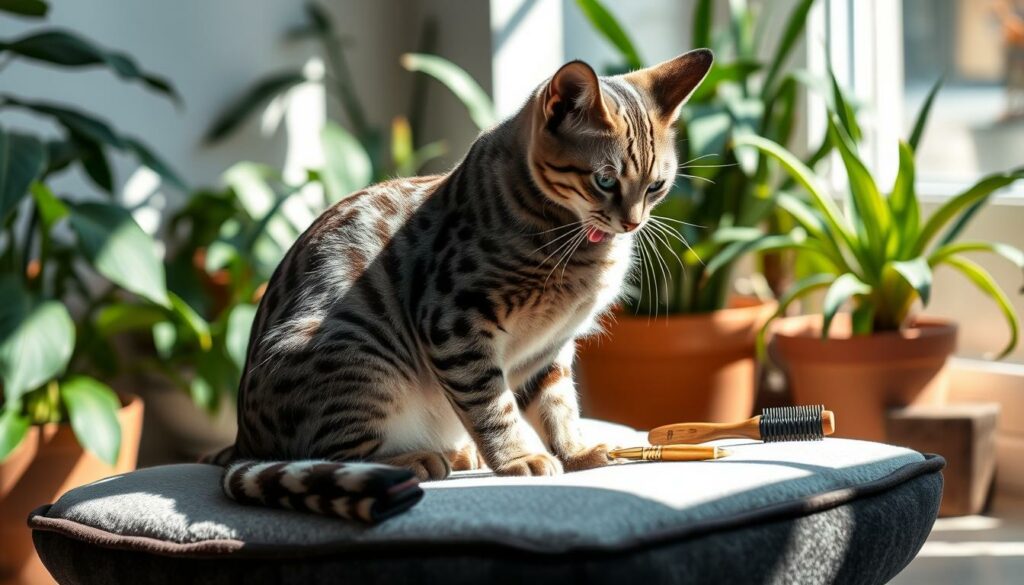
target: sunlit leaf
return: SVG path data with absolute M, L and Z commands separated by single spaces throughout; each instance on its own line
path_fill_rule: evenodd
M 74 204 L 71 208 L 70 224 L 78 237 L 78 246 L 98 272 L 119 286 L 162 306 L 169 306 L 164 268 L 153 239 L 140 228 L 128 210 L 117 205 L 93 202 Z
M 496 123 L 496 116 L 491 99 L 475 80 L 464 70 L 450 61 L 435 55 L 408 53 L 402 56 L 401 63 L 405 69 L 422 73 L 432 76 L 446 86 L 463 104 L 467 109 L 471 118 L 480 129 L 488 129 Z
M 4 383 L 5 400 L 9 403 L 17 401 L 22 395 L 63 373 L 71 356 L 75 343 L 75 328 L 67 309 L 58 301 L 44 301 L 31 297 L 14 276 L 0 276 L 0 297 L 3 301 L 0 305 L 0 374 Z
M 60 388 L 61 399 L 67 409 L 71 425 L 76 437 L 84 448 L 109 465 L 115 465 L 120 451 L 122 433 L 117 413 L 121 405 L 116 393 L 107 386 L 95 379 L 83 376 L 75 376 L 61 383 Z
M 24 440 L 30 425 L 29 419 L 13 409 L 9 408 L 0 410 L 0 464 L 9 455 L 13 452 L 16 447 Z
M 337 124 L 328 121 L 320 134 L 324 150 L 325 165 L 322 173 L 325 189 L 331 202 L 335 202 L 365 187 L 372 182 L 372 165 L 368 154 L 356 138 Z

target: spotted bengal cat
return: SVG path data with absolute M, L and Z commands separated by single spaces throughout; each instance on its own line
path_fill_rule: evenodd
M 295 243 L 271 278 L 254 322 L 240 391 L 237 441 L 216 459 L 226 465 L 225 489 L 232 498 L 274 504 L 275 498 L 259 497 L 269 480 L 255 475 L 272 467 L 274 489 L 290 495 L 288 505 L 322 512 L 323 501 L 303 496 L 309 469 L 330 462 L 368 461 L 406 468 L 422 479 L 443 479 L 454 469 L 472 469 L 484 464 L 500 475 L 549 475 L 607 465 L 607 446 L 584 444 L 578 428 L 578 405 L 571 372 L 575 340 L 596 330 L 596 319 L 617 297 L 631 265 L 634 235 L 672 185 L 677 169 L 673 127 L 681 105 L 705 77 L 714 58 L 702 48 L 647 69 L 615 77 L 600 77 L 583 61 L 569 62 L 539 88 L 517 114 L 479 137 L 459 165 L 445 175 L 392 180 L 355 193 L 325 212 Z

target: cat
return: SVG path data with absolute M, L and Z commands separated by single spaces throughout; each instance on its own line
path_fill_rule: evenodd
M 454 470 L 488 467 L 498 475 L 541 476 L 608 465 L 608 446 L 583 442 L 571 367 L 577 338 L 596 332 L 598 319 L 620 295 L 631 267 L 634 236 L 672 186 L 677 170 L 674 127 L 680 108 L 709 72 L 714 56 L 700 48 L 660 64 L 620 76 L 600 77 L 583 61 L 568 62 L 535 92 L 517 114 L 477 138 L 462 161 L 446 175 L 396 179 L 354 193 L 323 213 L 294 244 L 270 279 L 255 319 L 238 396 L 238 439 L 215 459 L 226 466 L 224 489 L 235 499 L 258 500 L 269 479 L 255 476 L 277 460 L 271 484 L 293 495 L 288 505 L 323 512 L 324 501 L 302 497 L 304 473 L 323 462 L 373 462 L 406 468 L 423 480 L 443 479 Z

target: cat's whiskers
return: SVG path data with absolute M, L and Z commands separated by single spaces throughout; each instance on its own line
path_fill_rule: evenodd
M 679 223 L 679 224 L 702 229 L 707 229 L 707 226 L 696 224 L 690 223 L 680 220 L 666 216 L 652 215 L 648 216 L 651 218 L 655 218 L 662 221 L 669 221 Z
M 649 224 L 651 231 L 651 235 L 657 237 L 668 251 L 671 252 L 671 256 L 675 259 L 680 266 L 683 276 L 686 272 L 686 266 L 674 251 L 670 241 L 661 230 L 665 229 L 664 226 L 650 222 L 641 229 L 647 228 Z
M 526 234 L 532 236 L 542 235 L 543 234 L 562 230 L 577 226 L 581 224 L 586 220 L 582 220 L 563 225 L 550 229 L 538 232 Z
M 654 222 L 651 224 L 660 229 L 664 234 L 669 235 L 678 239 L 696 257 L 703 267 L 704 262 L 684 237 L 676 230 L 670 226 L 658 222 Z
M 582 238 L 577 241 L 575 246 L 569 251 L 563 264 L 559 279 L 559 282 L 563 282 L 565 271 L 570 261 L 572 256 L 578 249 L 582 245 L 586 238 Z
M 654 265 L 651 261 L 651 257 L 654 255 L 654 251 L 650 249 L 650 243 L 646 234 L 637 231 L 642 250 L 645 250 L 644 255 L 644 261 L 649 271 L 648 290 L 648 295 L 654 294 L 654 319 L 657 320 L 660 302 L 659 288 L 656 276 L 654 270 Z M 648 312 L 648 324 L 650 321 L 651 316 Z
M 685 162 L 679 165 L 679 168 L 684 168 L 692 163 L 706 158 L 713 157 L 717 157 L 717 154 L 711 153 L 712 154 L 707 154 L 696 157 Z
M 532 255 L 543 250 L 556 243 L 577 233 L 576 231 L 572 231 L 559 235 L 543 245 L 531 251 L 528 255 Z M 550 255 L 539 264 L 543 265 L 550 257 Z M 576 226 L 581 229 L 586 226 Z
M 552 268 L 548 273 L 545 278 L 543 286 L 546 289 L 548 281 L 563 259 L 567 259 L 572 250 L 587 238 L 587 230 L 583 229 L 575 238 L 569 240 L 568 245 L 560 248 L 560 250 L 564 250 Z
M 584 225 L 578 232 L 572 232 L 569 235 L 575 234 L 575 236 L 565 241 L 554 251 L 542 260 L 537 266 L 538 269 L 545 264 L 546 264 L 549 259 L 558 254 L 559 254 L 573 244 L 578 237 L 586 237 L 587 231 Z M 556 262 L 555 267 L 559 264 Z M 547 281 L 545 278 L 545 285 Z
M 705 177 L 683 173 L 678 173 L 678 176 L 681 176 L 693 179 L 704 181 L 711 184 L 715 184 L 715 181 Z

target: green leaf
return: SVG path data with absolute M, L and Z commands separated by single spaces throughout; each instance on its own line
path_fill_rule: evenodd
M 903 257 L 913 243 L 919 228 L 919 206 L 915 190 L 915 165 L 913 148 L 901 140 L 899 146 L 899 156 L 900 162 L 898 172 L 891 195 L 888 200 L 892 215 L 893 232 L 897 235 L 896 252 L 899 257 Z
M 113 173 L 108 159 L 101 145 L 91 140 L 78 135 L 73 135 L 72 140 L 77 148 L 77 159 L 88 176 L 99 188 L 108 193 L 113 194 Z
M 749 60 L 740 60 L 727 63 L 721 63 L 715 62 L 702 83 L 694 91 L 688 103 L 698 103 L 709 99 L 716 94 L 719 85 L 728 82 L 742 82 L 760 70 L 763 66 L 760 62 Z
M 248 304 L 239 304 L 232 309 L 227 321 L 225 345 L 228 354 L 239 369 L 244 368 L 252 325 L 255 319 L 257 309 L 256 305 Z
M 833 234 L 838 234 L 854 254 L 860 253 L 860 247 L 849 230 L 843 225 L 842 214 L 823 186 L 819 182 L 818 177 L 798 159 L 783 147 L 774 142 L 758 136 L 743 136 L 735 139 L 735 147 L 740 148 L 745 146 L 756 148 L 776 159 L 783 167 L 807 192 L 811 197 L 811 202 L 822 212 L 825 222 Z
M 117 417 L 117 413 L 121 405 L 116 393 L 104 384 L 92 378 L 81 376 L 75 376 L 60 384 L 61 399 L 67 409 L 72 428 L 80 444 L 87 450 L 109 465 L 116 465 L 121 445 L 122 431 Z
M 200 375 L 196 375 L 192 379 L 189 385 L 189 391 L 192 401 L 200 408 L 209 413 L 215 412 L 218 406 L 217 395 L 216 391 L 209 381 Z
M 29 419 L 12 408 L 0 410 L 0 463 L 13 452 L 24 439 L 30 426 Z
M 942 258 L 942 263 L 949 265 L 960 271 L 982 291 L 995 301 L 1007 321 L 1010 328 L 1010 339 L 1005 347 L 995 359 L 1001 359 L 1013 351 L 1017 344 L 1019 333 L 1019 324 L 1017 315 L 1010 301 L 992 276 L 982 267 L 971 261 L 955 255 Z
M 331 202 L 336 202 L 370 184 L 372 180 L 372 165 L 368 154 L 358 140 L 340 126 L 332 122 L 328 122 L 320 133 L 324 151 L 325 165 L 322 173 L 325 189 Z
M 962 253 L 982 251 L 994 253 L 1013 263 L 1024 271 L 1024 251 L 1006 244 L 989 242 L 961 242 L 945 244 L 934 251 L 928 258 L 929 265 L 936 266 L 948 257 Z
M 851 273 L 844 273 L 836 278 L 828 289 L 823 302 L 823 321 L 821 335 L 823 339 L 827 339 L 831 324 L 840 307 L 854 296 L 859 295 L 863 296 L 871 293 L 872 289 L 869 285 L 860 280 L 857 276 Z
M 947 201 L 929 217 L 915 242 L 912 250 L 913 256 L 922 254 L 931 241 L 948 222 L 966 209 L 985 201 L 996 191 L 1024 177 L 1024 169 L 1018 169 L 1012 172 L 994 174 L 986 176 L 970 188 Z
M 407 170 L 410 166 L 414 150 L 412 131 L 408 119 L 403 116 L 398 116 L 393 119 L 391 127 L 391 153 L 393 166 L 397 170 L 399 175 L 407 175 L 407 173 L 397 169 Z
M 862 131 L 857 121 L 855 112 L 849 103 L 833 72 L 829 69 L 829 74 L 832 90 L 832 106 L 835 114 L 838 118 L 842 127 L 851 139 L 854 146 L 862 140 Z
M 444 141 L 436 141 L 427 144 L 417 149 L 414 153 L 404 174 L 408 176 L 414 175 L 419 172 L 425 164 L 442 156 L 447 153 L 447 147 Z
M 10 42 L 0 41 L 0 54 L 7 51 L 26 58 L 68 67 L 80 67 L 96 65 L 106 65 L 124 80 L 139 80 L 151 89 L 167 96 L 179 104 L 180 98 L 173 87 L 165 78 L 143 71 L 130 56 L 124 53 L 102 49 L 91 42 L 70 31 L 62 30 L 48 30 L 42 32 L 31 34 Z
M 31 185 L 30 189 L 40 214 L 44 229 L 48 232 L 58 221 L 69 214 L 69 209 L 62 201 L 55 196 L 48 186 L 42 183 L 35 182 Z
M 77 134 L 95 142 L 113 146 L 120 149 L 124 148 L 124 141 L 109 125 L 97 118 L 85 113 L 50 103 L 21 100 L 7 95 L 0 95 L 0 102 L 12 106 L 29 110 L 52 117 L 73 135 Z
M 105 338 L 114 334 L 135 329 L 149 329 L 158 323 L 168 321 L 168 315 L 165 309 L 155 306 L 119 302 L 103 306 L 96 314 L 94 321 L 98 333 Z
M 152 330 L 154 346 L 159 356 L 166 360 L 170 359 L 173 355 L 175 345 L 177 341 L 177 329 L 174 324 L 167 322 L 162 322 L 154 325 Z
M 877 268 L 884 260 L 890 222 L 889 209 L 867 167 L 855 152 L 849 138 L 840 127 L 836 117 L 830 117 L 828 127 L 830 139 L 839 151 L 846 169 L 857 230 L 862 239 L 866 239 L 867 246 L 872 252 L 872 257 Z
M 912 288 L 916 291 L 924 306 L 927 306 L 930 299 L 930 294 L 932 282 L 932 272 L 931 267 L 926 259 L 921 256 L 912 260 L 891 262 L 887 264 L 898 275 Z
M 807 277 L 795 283 L 780 297 L 778 307 L 775 313 L 759 330 L 756 341 L 756 349 L 759 360 L 764 361 L 766 357 L 766 335 L 771 323 L 779 317 L 785 315 L 792 303 L 819 289 L 827 287 L 833 283 L 836 277 L 831 274 L 818 273 Z
M 134 138 L 127 137 L 123 139 L 126 149 L 134 154 L 141 164 L 147 167 L 156 173 L 164 180 L 183 192 L 191 191 L 183 179 L 172 169 L 168 163 L 160 158 L 145 144 Z
M 48 10 L 48 5 L 44 2 L 40 0 L 0 0 L 0 11 L 3 11 L 23 16 L 37 17 L 41 17 L 45 16 Z M 0 452 L 0 461 L 5 456 Z
M 18 205 L 27 193 L 32 182 L 41 175 L 46 166 L 46 148 L 36 137 L 15 133 L 8 133 L 0 126 L 0 225 L 5 225 L 8 216 Z
M 796 228 L 788 234 L 775 234 L 763 235 L 755 239 L 743 241 L 736 241 L 729 244 L 716 254 L 708 261 L 704 271 L 704 276 L 709 279 L 720 269 L 731 264 L 741 257 L 749 253 L 789 249 L 799 249 L 814 253 L 820 253 L 828 257 L 824 250 L 815 244 L 808 242 L 806 232 L 800 228 Z
M 202 317 L 185 301 L 174 292 L 170 292 L 169 295 L 172 312 L 182 324 L 184 324 L 196 339 L 201 349 L 207 352 L 212 346 L 212 337 L 209 323 Z
M 405 53 L 401 59 L 401 64 L 405 69 L 430 75 L 447 87 L 463 104 L 467 109 L 471 118 L 480 130 L 484 130 L 493 126 L 497 122 L 493 104 L 489 96 L 472 77 L 469 73 L 446 59 L 433 55 L 414 53 Z
M 915 152 L 918 148 L 918 145 L 921 139 L 934 101 L 940 89 L 944 82 L 944 78 L 940 77 L 933 86 L 929 92 L 915 121 L 911 135 L 909 139 L 909 145 Z
M 0 374 L 4 383 L 5 401 L 9 404 L 15 402 L 25 393 L 60 375 L 68 365 L 75 343 L 75 330 L 73 322 L 64 305 L 56 301 L 41 301 L 30 296 L 13 275 L 0 276 L 0 298 L 4 299 L 0 306 Z
M 776 80 L 793 48 L 802 35 L 808 19 L 808 14 L 815 0 L 802 0 L 794 8 L 788 17 L 786 25 L 764 82 L 762 95 L 767 96 L 771 92 Z
M 617 49 L 628 67 L 635 69 L 643 68 L 643 63 L 634 45 L 616 18 L 597 0 L 576 0 L 576 4 L 595 29 L 610 43 Z
M 206 133 L 203 139 L 205 143 L 211 144 L 221 140 L 232 133 L 248 118 L 267 102 L 296 86 L 309 80 L 302 71 L 288 71 L 272 75 L 258 82 L 243 94 L 232 101 L 216 118 Z
M 711 37 L 713 22 L 713 0 L 697 0 L 694 7 L 691 39 L 692 43 L 695 48 L 710 48 L 712 43 Z
M 80 249 L 99 273 L 121 287 L 165 307 L 169 306 L 164 269 L 158 254 L 154 240 L 141 229 L 127 210 L 119 206 L 105 203 L 90 202 L 74 204 L 71 209 L 70 223 L 77 236 Z

